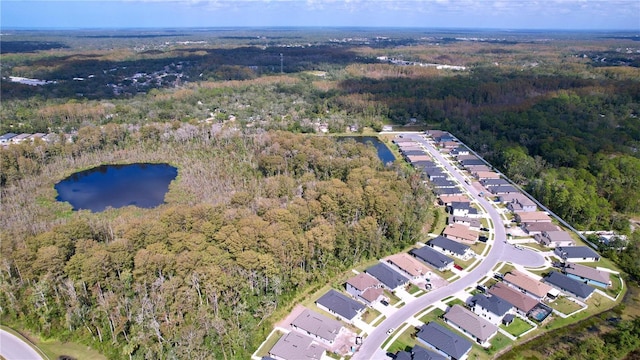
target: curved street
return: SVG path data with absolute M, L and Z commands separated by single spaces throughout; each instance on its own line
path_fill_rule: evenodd
M 480 280 L 492 271 L 496 264 L 502 261 L 508 261 L 525 266 L 539 266 L 544 264 L 544 259 L 539 253 L 526 249 L 517 249 L 506 242 L 506 232 L 500 214 L 492 204 L 484 198 L 478 196 L 479 191 L 472 186 L 466 183 L 462 175 L 443 157 L 441 153 L 430 144 L 419 134 L 405 134 L 404 136 L 422 144 L 432 157 L 440 162 L 448 171 L 471 195 L 484 209 L 490 217 L 493 223 L 494 239 L 489 252 L 479 265 L 465 275 L 446 286 L 432 291 L 408 303 L 387 318 L 372 331 L 364 340 L 362 345 L 353 357 L 354 360 L 381 359 L 386 359 L 385 351 L 380 348 L 388 336 L 387 329 L 398 328 L 411 317 L 423 310 L 432 304 L 476 284 Z
M 27 343 L 18 337 L 4 330 L 0 329 L 0 356 L 7 360 L 44 360 L 40 354 Z

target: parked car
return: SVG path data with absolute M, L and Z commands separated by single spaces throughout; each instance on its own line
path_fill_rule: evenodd
M 463 269 L 460 265 L 456 264 L 454 264 L 454 268 L 458 270 L 463 270 Z
M 483 231 L 487 232 L 490 231 L 489 229 L 485 227 L 481 227 L 480 230 Z
M 380 303 L 385 306 L 388 306 L 389 304 L 389 302 L 385 300 L 381 300 Z

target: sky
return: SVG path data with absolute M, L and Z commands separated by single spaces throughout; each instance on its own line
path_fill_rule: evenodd
M 77 0 L 73 1 L 47 0 L 0 0 L 0 29 L 25 28 L 36 29 L 118 28 L 244 27 L 392 27 L 506 29 L 602 30 L 627 30 L 640 31 L 640 0 L 107 0 Z

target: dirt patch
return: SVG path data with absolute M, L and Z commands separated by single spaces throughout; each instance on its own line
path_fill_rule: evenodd
M 278 327 L 286 329 L 290 329 L 290 324 L 306 309 L 303 305 L 297 304 L 292 310 L 285 318 L 275 324 L 275 327 Z

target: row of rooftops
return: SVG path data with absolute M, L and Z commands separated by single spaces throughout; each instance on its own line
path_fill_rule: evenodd
M 6 145 L 7 144 L 18 144 L 25 141 L 33 141 L 36 139 L 42 139 L 47 142 L 49 138 L 56 134 L 34 133 L 35 134 L 27 133 L 16 134 L 14 133 L 6 133 L 0 136 L 0 144 Z

